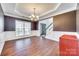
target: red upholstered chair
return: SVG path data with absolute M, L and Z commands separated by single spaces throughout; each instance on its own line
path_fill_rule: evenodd
M 78 57 L 79 55 L 79 41 L 78 39 L 78 43 L 77 52 Z
M 59 53 L 60 51 L 60 56 L 77 56 L 79 54 L 78 51 L 79 53 L 78 46 L 78 41 L 76 36 L 74 35 L 64 35 L 60 37 L 59 46 L 59 50 L 60 48 Z

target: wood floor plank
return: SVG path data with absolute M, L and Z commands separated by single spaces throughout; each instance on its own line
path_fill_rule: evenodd
M 4 47 L 2 51 L 1 56 L 55 56 L 53 55 L 58 56 L 59 54 L 59 49 L 58 42 L 52 40 L 46 39 L 45 38 L 41 39 L 40 37 L 32 36 L 34 37 L 24 38 L 19 40 L 18 38 L 18 40 L 6 41 Z

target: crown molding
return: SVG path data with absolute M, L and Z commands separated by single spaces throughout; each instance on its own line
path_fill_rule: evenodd
M 58 15 L 65 13 L 76 10 L 77 8 L 77 4 L 75 4 L 74 7 L 72 7 L 68 9 L 59 11 L 60 12 L 56 12 L 54 13 L 48 14 L 40 18 L 42 20 L 52 17 Z
M 58 4 L 55 8 L 48 11 L 38 16 L 41 17 L 45 15 L 54 11 L 62 4 L 60 3 L 58 3 Z
M 17 15 L 13 15 L 12 13 L 6 12 L 7 13 L 3 15 L 14 17 L 22 19 L 29 20 L 29 19 L 23 16 Z

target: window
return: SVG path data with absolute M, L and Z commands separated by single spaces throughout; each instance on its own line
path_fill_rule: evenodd
M 17 20 L 16 21 L 16 34 L 17 36 L 24 35 L 30 35 L 31 31 L 31 24 L 32 23 L 23 21 Z

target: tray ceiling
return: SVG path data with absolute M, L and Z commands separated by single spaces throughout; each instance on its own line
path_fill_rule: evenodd
M 72 10 L 76 9 L 76 3 L 1 3 L 2 8 L 4 13 L 4 15 L 13 16 L 11 17 L 16 17 L 28 20 L 30 20 L 29 15 L 30 17 L 33 13 L 33 8 L 36 8 L 36 11 L 35 11 L 37 15 L 38 17 L 39 15 L 40 20 L 46 18 L 50 15 L 61 13 L 66 11 L 64 10 L 69 11 L 71 10 L 74 9 Z
M 28 18 L 28 15 L 29 17 L 32 13 L 33 15 L 33 8 L 36 8 L 36 14 L 39 16 L 41 16 L 45 14 L 51 10 L 53 11 L 56 7 L 57 7 L 58 3 L 2 3 L 1 6 L 2 4 L 2 8 L 5 15 L 12 15 L 20 17 L 22 17 L 20 16 Z

